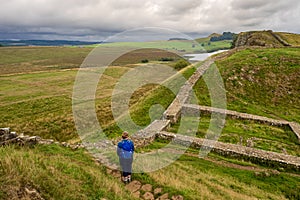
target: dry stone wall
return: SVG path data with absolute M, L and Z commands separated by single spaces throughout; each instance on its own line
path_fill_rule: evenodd
M 189 104 L 185 104 L 182 109 L 190 113 L 196 112 L 197 114 L 200 110 L 203 113 L 218 113 L 225 114 L 230 117 L 232 118 L 250 120 L 255 121 L 261 123 L 268 124 L 274 126 L 288 126 L 295 133 L 300 143 L 300 127 L 298 123 L 285 121 L 286 120 L 278 120 L 260 116 L 244 113 L 242 113 L 234 111 L 221 109 L 198 105 Z
M 218 154 L 235 157 L 240 157 L 245 158 L 251 160 L 255 160 L 258 162 L 268 163 L 272 163 L 284 167 L 289 167 L 300 171 L 300 157 L 293 156 L 284 154 L 256 149 L 239 145 L 232 144 L 219 142 L 218 141 L 204 142 L 205 139 L 186 136 L 181 135 L 162 131 L 157 134 L 157 138 L 168 140 L 172 140 L 181 145 L 189 145 L 196 148 L 203 148 L 203 145 L 208 144 L 214 144 L 212 147 L 212 151 L 217 152 Z M 207 146 L 207 148 L 211 148 L 211 146 Z
M 59 143 L 61 142 L 55 142 L 54 140 L 50 139 L 42 139 L 41 137 L 37 136 L 29 136 L 21 134 L 19 136 L 16 132 L 12 132 L 11 133 L 10 128 L 0 128 L 0 146 L 2 146 L 14 144 L 22 146 L 26 145 L 30 146 L 38 144 L 55 144 L 60 145 L 65 147 L 69 147 L 73 149 L 84 148 L 84 145 L 80 144 L 70 144 L 65 142 Z
M 198 67 L 196 71 L 181 88 L 175 99 L 163 114 L 163 118 L 166 120 L 170 120 L 172 124 L 173 123 L 176 123 L 180 117 L 181 111 L 183 104 L 188 103 L 190 95 L 191 92 L 193 87 L 199 79 L 212 64 L 213 64 L 214 60 L 213 59 L 209 59 L 203 63 L 200 67 Z

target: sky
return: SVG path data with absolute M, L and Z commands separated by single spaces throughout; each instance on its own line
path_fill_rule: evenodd
M 269 30 L 300 33 L 300 0 L 8 0 L 0 0 L 0 39 L 57 39 L 91 41 L 101 41 L 123 31 L 145 27 L 158 27 L 170 29 L 186 34 L 194 38 L 205 36 L 215 32 L 220 33 L 227 31 L 238 33 L 243 31 L 256 30 Z

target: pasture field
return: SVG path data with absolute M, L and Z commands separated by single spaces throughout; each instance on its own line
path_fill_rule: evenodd
M 37 135 L 47 138 L 51 138 L 60 141 L 78 141 L 72 114 L 72 97 L 73 87 L 78 68 L 86 55 L 93 49 L 89 48 L 31 47 L 23 48 L 0 48 L 3 61 L 0 67 L 1 74 L 0 77 L 0 109 L 1 113 L 0 118 L 0 127 L 9 127 L 16 132 L 31 135 Z M 161 63 L 172 66 L 179 58 L 178 56 L 169 52 L 158 50 L 148 49 L 136 51 L 124 55 L 115 61 L 111 66 L 107 68 L 99 83 L 96 93 L 96 109 L 99 122 L 103 128 L 104 126 L 113 138 L 120 130 L 114 129 L 114 123 L 112 113 L 110 109 L 112 91 L 116 83 L 123 74 L 136 67 L 144 59 L 149 59 L 149 61 L 159 63 L 161 58 L 172 58 L 175 60 Z M 150 97 L 144 101 L 153 102 L 162 102 L 165 107 L 172 101 L 173 95 L 168 98 L 162 98 L 166 93 L 167 89 L 160 89 L 156 97 Z M 131 100 L 131 104 L 136 104 L 139 99 L 147 94 L 155 88 L 155 86 L 148 85 L 136 91 Z M 145 103 L 141 109 L 137 109 L 133 114 L 145 125 L 149 123 L 149 116 L 144 114 L 145 109 L 150 107 L 152 103 Z M 134 64 L 126 64 L 126 60 L 131 60 Z M 13 53 L 18 59 L 14 60 Z
M 197 40 L 193 41 L 187 40 L 180 40 L 162 41 L 140 42 L 125 42 L 105 43 L 97 45 L 93 45 L 91 46 L 96 47 L 94 46 L 106 48 L 109 47 L 120 47 L 125 48 L 123 47 L 145 48 L 157 48 L 173 52 L 177 52 L 181 54 L 190 53 L 212 52 L 215 51 L 224 49 L 228 49 L 231 47 L 231 43 L 232 41 L 227 40 L 221 41 L 209 42 L 209 39 L 206 39 L 202 40 Z

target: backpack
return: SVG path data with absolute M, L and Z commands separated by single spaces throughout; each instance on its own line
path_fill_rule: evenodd
M 119 156 L 122 158 L 127 159 L 131 159 L 133 157 L 133 153 L 134 149 L 132 141 L 128 140 L 121 140 L 123 141 L 119 142 L 118 147 L 120 152 Z

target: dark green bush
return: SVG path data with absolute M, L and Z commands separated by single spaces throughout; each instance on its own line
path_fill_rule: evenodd
M 174 68 L 177 70 L 183 69 L 184 68 L 190 64 L 189 62 L 184 59 L 179 60 L 175 65 Z
M 148 63 L 150 61 L 148 59 L 144 59 L 140 61 L 143 63 Z

